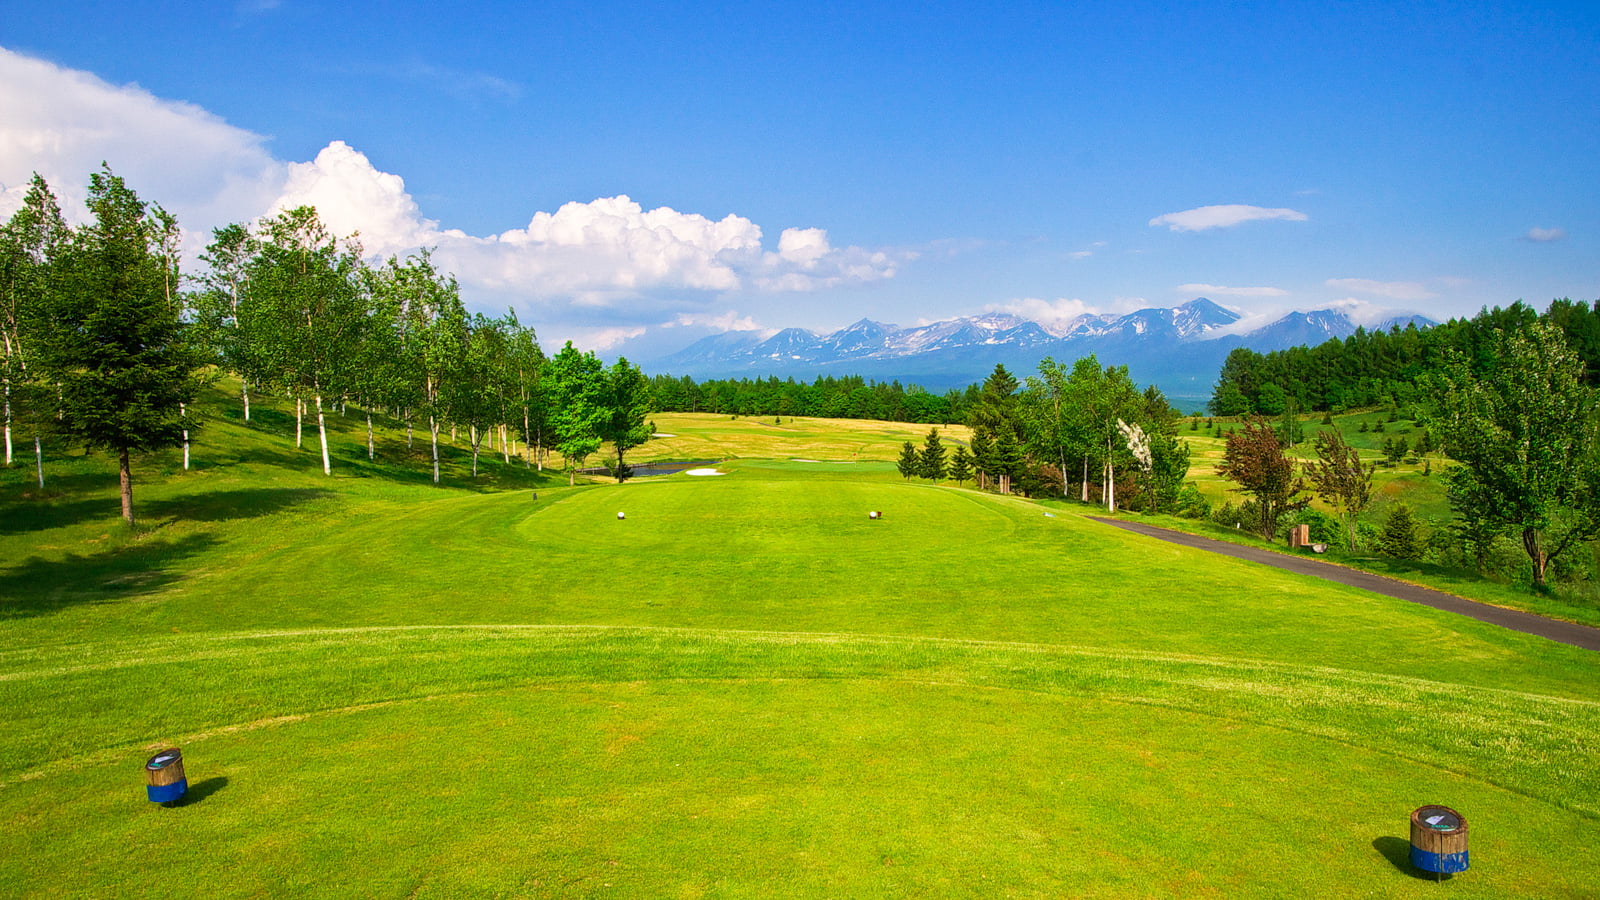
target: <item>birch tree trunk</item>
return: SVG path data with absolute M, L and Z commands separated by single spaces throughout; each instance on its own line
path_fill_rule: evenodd
M 322 462 L 325 475 L 331 475 L 331 465 L 326 431 L 322 397 L 319 391 L 315 397 L 315 401 L 317 409 L 317 417 L 321 449 Z
M 368 436 L 368 447 L 369 461 L 375 459 L 373 428 L 371 409 L 366 410 L 366 420 Z
M 296 397 L 296 443 L 297 449 L 303 449 L 303 412 L 304 406 L 303 399 Z
M 5 466 L 10 467 L 13 463 L 12 416 L 10 400 L 10 385 L 8 380 L 4 387 L 4 414 L 5 418 L 4 427 L 5 459 Z
M 187 427 L 187 422 L 186 403 L 180 401 L 180 416 L 185 422 L 182 432 L 183 454 L 183 467 L 185 471 L 190 471 L 190 447 L 189 430 Z
M 434 415 L 430 414 L 430 430 L 432 437 L 432 449 L 433 483 L 437 485 L 440 481 L 439 451 L 438 447 L 439 429 L 439 425 L 437 419 Z
M 1083 461 L 1082 474 L 1082 483 L 1081 502 L 1085 503 L 1089 502 L 1087 475 L 1088 467 L 1088 459 L 1086 454 Z
M 36 433 L 34 441 L 36 456 L 36 470 L 38 486 L 42 491 L 45 485 L 45 479 L 42 461 L 42 442 L 40 436 Z
M 241 391 L 243 406 L 243 419 L 247 424 L 250 420 L 250 403 L 249 384 L 247 379 L 241 379 Z

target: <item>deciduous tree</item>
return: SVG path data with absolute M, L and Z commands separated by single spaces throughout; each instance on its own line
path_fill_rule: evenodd
M 1462 474 L 1452 476 L 1451 498 L 1461 516 L 1494 524 L 1519 536 L 1532 565 L 1534 586 L 1544 586 L 1548 562 L 1600 533 L 1600 398 L 1585 382 L 1585 365 L 1556 326 L 1537 320 L 1495 331 L 1475 369 L 1463 355 L 1452 353 L 1433 382 L 1437 424 L 1443 449 L 1461 464 Z
M 1317 494 L 1336 509 L 1345 528 L 1349 547 L 1353 550 L 1357 547 L 1357 518 L 1373 502 L 1372 479 L 1376 463 L 1362 463 L 1357 449 L 1349 446 L 1337 429 L 1326 429 L 1318 432 L 1313 444 L 1318 460 L 1306 463 L 1305 472 Z
M 45 317 L 53 265 L 69 234 L 53 192 L 43 178 L 35 172 L 21 206 L 0 230 L 0 387 L 4 393 L 4 464 L 9 467 L 14 460 L 13 433 L 19 423 L 33 434 L 38 484 L 44 486 L 42 434 L 54 422 L 54 394 L 43 381 L 36 359 L 36 344 Z
M 1227 439 L 1223 462 L 1216 468 L 1219 474 L 1239 485 L 1239 489 L 1256 498 L 1260 511 L 1259 529 L 1265 539 L 1272 540 L 1280 517 L 1287 512 L 1303 507 L 1307 502 L 1299 496 L 1305 485 L 1297 475 L 1297 467 L 1286 454 L 1272 425 L 1260 417 L 1253 417 L 1245 422 L 1243 431 L 1230 434 Z
M 649 381 L 639 368 L 624 358 L 619 358 L 606 373 L 606 413 L 601 430 L 602 439 L 612 444 L 616 459 L 613 472 L 620 482 L 629 476 L 629 470 L 625 462 L 625 453 L 649 440 L 651 431 L 645 423 L 654 405 Z
M 579 352 L 569 340 L 549 362 L 552 387 L 552 424 L 558 451 L 562 454 L 571 485 L 575 483 L 575 474 L 585 459 L 600 448 L 603 424 L 608 415 L 606 404 L 607 385 L 603 366 L 592 352 Z

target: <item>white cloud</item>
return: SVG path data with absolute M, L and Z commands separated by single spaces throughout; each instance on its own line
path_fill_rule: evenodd
M 1165 226 L 1173 231 L 1188 232 L 1234 226 L 1248 221 L 1267 220 L 1305 221 L 1308 217 L 1302 212 L 1285 208 L 1266 208 L 1248 205 L 1231 204 L 1207 206 L 1161 215 L 1149 220 L 1149 226 Z
M 681 313 L 672 321 L 662 324 L 664 328 L 681 327 L 703 327 L 718 332 L 741 331 L 755 331 L 765 333 L 769 336 L 776 333 L 776 329 L 767 328 L 762 326 L 749 316 L 731 310 L 720 314 L 699 314 Z
M 1068 326 L 1085 315 L 1100 314 L 1100 310 L 1076 298 L 1062 298 L 1052 301 L 1035 298 L 1022 298 L 1001 303 L 989 304 L 984 307 L 985 313 L 1007 313 L 1036 322 L 1048 330 L 1054 330 Z
M 1244 297 L 1278 297 L 1287 296 L 1289 292 L 1279 288 L 1267 286 L 1253 287 L 1235 287 L 1195 283 L 1190 283 L 1177 286 L 1174 290 L 1187 294 L 1235 296 Z
M 238 128 L 192 104 L 158 98 L 136 85 L 115 86 L 95 76 L 0 48 L 0 215 L 9 215 L 19 203 L 32 172 L 36 171 L 50 183 L 70 221 L 83 221 L 82 205 L 89 176 L 105 160 L 143 199 L 158 202 L 177 216 L 181 225 L 204 230 L 231 220 L 259 214 L 279 191 L 285 177 L 285 167 L 265 150 L 263 137 Z
M 1549 228 L 1533 227 L 1526 233 L 1525 238 L 1530 241 L 1539 242 L 1552 242 L 1561 240 L 1567 236 L 1563 228 L 1555 227 Z
M 315 206 L 322 222 L 336 235 L 359 233 L 364 249 L 371 255 L 385 255 L 434 244 L 444 237 L 436 222 L 422 218 L 401 177 L 378 171 L 364 154 L 336 140 L 319 152 L 313 162 L 288 164 L 287 183 L 267 211 L 268 215 L 304 205 Z
M 614 327 L 589 330 L 579 330 L 571 339 L 575 346 L 598 352 L 612 349 L 621 344 L 646 334 L 646 327 Z
M 1354 278 L 1329 279 L 1325 282 L 1327 286 L 1360 294 L 1379 296 L 1402 301 L 1417 301 L 1435 298 L 1439 296 L 1418 282 L 1385 282 L 1368 279 Z
M 565 309 L 611 307 L 610 324 L 631 326 L 698 309 L 725 291 L 809 291 L 891 278 L 915 253 L 833 246 L 822 228 L 789 228 L 780 233 L 775 251 L 763 249 L 761 227 L 734 213 L 715 219 L 662 206 L 649 210 L 625 195 L 565 204 L 553 212 L 535 212 L 525 227 L 475 236 L 425 217 L 400 176 L 380 170 L 366 155 L 339 140 L 332 141 L 309 162 L 283 163 L 265 150 L 265 138 L 233 126 L 197 106 L 158 98 L 136 86 L 114 86 L 94 76 L 0 48 L 0 216 L 19 205 L 31 172 L 37 169 L 53 185 L 70 215 L 77 215 L 89 173 L 105 158 L 143 198 L 164 204 L 189 231 L 188 248 L 203 245 L 210 228 L 305 204 L 314 205 L 334 234 L 358 233 L 368 254 L 379 256 L 435 246 L 437 262 L 457 274 L 468 301 L 480 307 L 539 307 L 539 320 Z M 605 339 L 618 339 L 623 329 L 607 329 Z
M 423 218 L 400 177 L 377 170 L 366 156 L 336 140 L 311 163 L 291 164 L 288 188 L 273 208 L 312 204 L 336 233 L 359 232 L 365 249 L 372 254 L 402 253 L 421 246 L 435 246 L 440 263 L 458 274 L 463 286 L 537 301 L 594 307 L 626 304 L 648 314 L 652 295 L 669 307 L 692 303 L 683 292 L 709 293 L 754 288 L 765 291 L 805 291 L 890 278 L 914 254 L 832 247 L 823 228 L 790 228 L 780 233 L 777 251 L 762 251 L 762 229 L 748 218 L 730 214 L 718 220 L 665 207 L 647 209 L 626 195 L 564 204 L 554 212 L 536 212 L 525 227 L 479 238 Z
M 1334 309 L 1344 313 L 1354 324 L 1369 328 L 1389 319 L 1398 317 L 1405 314 L 1390 307 L 1382 306 L 1357 298 L 1351 297 L 1329 303 L 1324 308 Z

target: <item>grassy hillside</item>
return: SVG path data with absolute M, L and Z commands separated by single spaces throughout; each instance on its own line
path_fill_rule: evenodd
M 10 715 L 0 738 L 0 893 L 9 896 L 1147 896 L 1432 896 L 1404 863 L 1406 814 L 1421 803 L 1448 802 L 1472 820 L 1474 868 L 1447 886 L 1457 896 L 1592 896 L 1600 867 L 1581 850 L 1600 840 L 1600 656 L 1444 613 L 1140 538 L 1054 507 L 899 479 L 890 462 L 916 426 L 663 416 L 640 458 L 727 458 L 718 477 L 676 476 L 565 488 L 565 477 L 487 461 L 475 481 L 454 449 L 443 488 L 391 430 L 369 464 L 358 419 L 339 420 L 335 478 L 325 479 L 279 417 L 245 428 L 225 400 L 184 474 L 167 454 L 138 468 L 146 531 L 129 535 L 116 526 L 115 473 L 100 459 L 55 464 L 47 498 L 10 470 L 0 494 L 0 699 Z M 138 766 L 154 747 L 183 746 L 194 799 L 176 810 L 146 803 Z

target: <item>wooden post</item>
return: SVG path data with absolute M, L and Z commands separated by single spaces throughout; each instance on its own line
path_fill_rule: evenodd
M 157 753 L 148 760 L 145 766 L 148 799 L 153 802 L 168 803 L 175 801 L 182 797 L 187 791 L 187 782 L 181 752 L 178 748 L 168 748 Z
M 1410 816 L 1410 862 L 1418 869 L 1439 874 L 1457 873 L 1468 870 L 1468 824 L 1463 816 L 1447 806 L 1424 806 L 1415 810 Z

